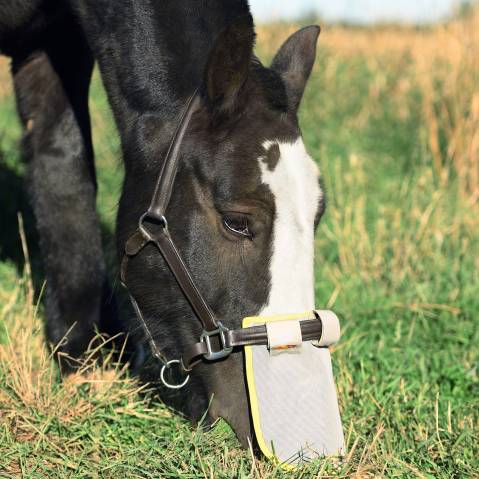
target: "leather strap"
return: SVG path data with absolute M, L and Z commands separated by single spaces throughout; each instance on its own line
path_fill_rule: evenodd
M 203 328 L 207 331 L 212 331 L 218 328 L 217 322 L 212 311 L 200 293 L 178 251 L 166 227 L 160 234 L 155 236 L 154 243 L 158 248 L 163 256 L 181 289 L 202 324 Z
M 129 259 L 137 255 L 147 243 L 154 243 L 159 250 L 174 276 L 183 293 L 206 331 L 212 331 L 218 328 L 216 319 L 195 284 L 174 243 L 169 233 L 165 215 L 170 199 L 173 186 L 178 168 L 181 144 L 193 113 L 199 108 L 200 102 L 199 96 L 196 91 L 188 101 L 184 110 L 181 115 L 157 180 L 151 202 L 146 213 L 140 218 L 139 227 L 126 242 L 124 255 L 121 264 L 121 281 L 126 286 L 126 276 Z M 161 224 L 158 232 L 152 233 L 147 226 L 149 221 Z
M 225 341 L 224 348 L 230 348 L 258 345 L 268 345 L 268 337 L 266 325 L 260 325 L 247 328 L 243 328 L 235 330 L 229 330 L 225 332 Z M 182 357 L 182 365 L 185 371 L 190 371 L 208 352 L 208 348 L 205 341 L 200 341 L 186 348 Z M 300 321 L 302 341 L 319 340 L 322 335 L 322 322 L 319 317 L 318 319 Z
M 122 282 L 126 283 L 126 272 L 129 259 L 139 253 L 143 247 L 150 243 L 154 244 L 157 247 L 175 278 L 179 286 L 202 324 L 203 328 L 207 331 L 213 331 L 217 329 L 217 323 L 213 313 L 201 294 L 182 259 L 171 237 L 167 228 L 163 227 L 159 232 L 149 236 L 145 236 L 145 232 L 148 233 L 144 228 L 137 230 L 127 242 L 121 268 L 121 276 Z
M 167 359 L 162 353 L 159 349 L 145 321 L 141 311 L 134 297 L 129 293 L 130 300 L 137 316 L 141 323 L 143 327 L 152 351 L 153 356 L 159 360 L 163 364 L 167 364 Z
M 181 144 L 192 116 L 199 107 L 200 99 L 196 90 L 188 101 L 181 115 L 160 171 L 148 210 L 140 217 L 139 226 L 126 242 L 120 270 L 121 281 L 127 289 L 127 272 L 129 260 L 138 254 L 147 244 L 152 243 L 157 247 L 175 278 L 182 291 L 202 325 L 204 330 L 210 332 L 219 328 L 216 318 L 201 294 L 182 259 L 169 233 L 166 214 L 178 168 Z M 136 313 L 141 322 L 150 343 L 154 356 L 166 364 L 166 359 L 159 350 L 151 334 L 135 299 L 129 294 Z M 148 223 L 153 223 L 160 226 L 159 230 L 153 233 L 148 229 Z
M 189 99 L 182 113 L 159 174 L 150 205 L 147 212 L 149 216 L 158 219 L 165 219 L 166 210 L 170 200 L 173 186 L 178 168 L 180 155 L 179 155 L 182 142 L 192 116 L 199 108 L 200 104 L 200 98 L 196 90 L 195 92 Z

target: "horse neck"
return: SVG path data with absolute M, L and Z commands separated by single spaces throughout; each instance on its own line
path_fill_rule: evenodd
M 236 18 L 249 12 L 248 0 L 164 0 L 160 1 L 138 0 L 117 0 L 110 2 L 103 0 L 70 0 L 79 4 L 77 8 L 87 36 L 98 62 L 114 113 L 120 128 L 124 122 L 132 123 L 129 117 L 153 112 L 165 121 L 176 118 L 178 109 L 201 82 L 208 57 L 215 39 L 222 30 Z

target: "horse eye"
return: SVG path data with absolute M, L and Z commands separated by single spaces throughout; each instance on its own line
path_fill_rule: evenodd
M 222 221 L 224 226 L 226 230 L 238 236 L 247 238 L 253 240 L 253 235 L 249 228 L 248 219 L 246 215 L 234 213 L 229 213 L 224 215 L 223 216 Z

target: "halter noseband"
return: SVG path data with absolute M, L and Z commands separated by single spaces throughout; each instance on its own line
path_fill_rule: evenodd
M 120 270 L 121 281 L 127 290 L 126 277 L 129 260 L 137 255 L 148 244 L 154 244 L 161 254 L 203 328 L 199 341 L 187 347 L 181 358 L 168 361 L 158 346 L 149 329 L 136 300 L 129 291 L 129 295 L 135 311 L 149 341 L 153 356 L 163 364 L 161 378 L 164 385 L 170 388 L 181 388 L 187 383 L 189 375 L 180 385 L 171 385 L 164 378 L 165 369 L 175 363 L 179 363 L 184 371 L 188 372 L 203 359 L 214 361 L 225 357 L 232 353 L 233 348 L 254 345 L 268 345 L 268 334 L 266 325 L 230 330 L 217 319 L 198 289 L 169 232 L 166 214 L 178 168 L 181 144 L 193 114 L 200 108 L 200 98 L 197 91 L 189 99 L 180 117 L 158 177 L 153 195 L 148 209 L 140 217 L 138 227 L 126 242 Z M 302 341 L 321 339 L 323 328 L 319 315 L 313 311 L 310 318 L 300 322 Z M 212 338 L 217 338 L 216 344 L 220 344 L 219 350 L 212 345 Z M 154 233 L 147 225 L 156 225 Z

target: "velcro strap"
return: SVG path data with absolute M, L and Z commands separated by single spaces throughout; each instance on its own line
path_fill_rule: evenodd
M 313 341 L 313 345 L 322 347 L 331 345 L 339 341 L 340 337 L 340 326 L 339 319 L 333 311 L 327 310 L 315 310 L 316 315 L 318 316 L 321 321 L 322 325 L 322 333 L 320 339 L 317 341 Z
M 266 322 L 266 327 L 268 339 L 268 350 L 286 349 L 295 347 L 301 345 L 302 341 L 302 336 L 300 322 L 299 320 L 288 320 L 284 321 Z
M 268 345 L 268 332 L 265 324 L 262 325 L 246 327 L 235 330 L 230 330 L 225 333 L 225 347 L 240 347 L 250 345 Z M 207 347 L 205 342 L 198 342 L 186 347 L 182 359 L 183 366 L 186 371 L 190 370 L 201 360 L 203 355 L 207 353 Z M 302 341 L 310 341 L 317 340 L 322 334 L 322 322 L 316 319 L 310 320 L 299 321 L 300 332 Z

